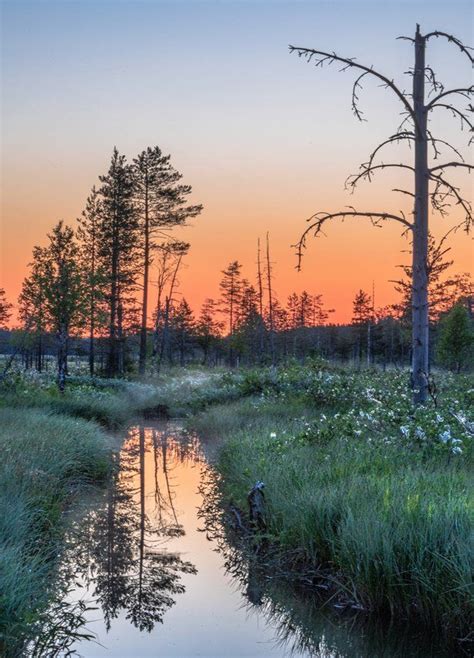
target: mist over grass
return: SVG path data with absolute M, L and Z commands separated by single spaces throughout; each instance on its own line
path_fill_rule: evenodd
M 11 378 L 2 392 L 0 399 L 0 406 L 38 408 L 55 413 L 92 420 L 109 429 L 117 429 L 123 427 L 132 420 L 145 416 L 150 417 L 177 418 L 192 414 L 212 404 L 234 399 L 241 395 L 233 379 L 225 376 L 220 371 L 212 372 L 177 369 L 169 374 L 156 379 L 149 383 L 145 382 L 84 376 L 68 376 L 65 394 L 60 394 L 50 373 L 22 372 Z

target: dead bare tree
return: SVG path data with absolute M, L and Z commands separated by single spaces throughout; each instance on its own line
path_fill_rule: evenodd
M 275 346 L 274 323 L 274 304 L 272 288 L 272 273 L 270 255 L 270 247 L 269 234 L 267 231 L 266 238 L 266 263 L 267 285 L 269 303 L 268 308 L 270 342 L 271 362 L 273 367 L 275 364 Z
M 422 35 L 417 24 L 415 37 L 398 37 L 413 42 L 415 51 L 415 68 L 409 72 L 413 79 L 412 95 L 399 88 L 392 79 L 352 58 L 345 58 L 334 53 L 290 45 L 290 51 L 319 67 L 335 63 L 342 64 L 341 72 L 352 68 L 360 73 L 352 86 L 352 110 L 358 120 L 365 120 L 359 105 L 359 94 L 364 78 L 372 78 L 395 95 L 402 105 L 402 122 L 396 132 L 376 147 L 358 173 L 347 180 L 348 187 L 353 190 L 361 180 L 371 181 L 374 174 L 389 168 L 400 168 L 414 173 L 414 191 L 398 189 L 393 190 L 414 198 L 413 218 L 409 220 L 403 212 L 397 214 L 373 211 L 359 212 L 353 207 L 337 212 L 317 212 L 308 219 L 308 226 L 297 244 L 299 268 L 308 235 L 320 236 L 327 221 L 349 217 L 368 218 L 377 228 L 387 221 L 397 221 L 403 228 L 403 233 L 412 232 L 412 332 L 412 382 L 414 404 L 422 404 L 428 399 L 428 379 L 429 361 L 428 270 L 427 265 L 429 218 L 429 205 L 443 216 L 448 214 L 450 206 L 454 205 L 463 215 L 462 224 L 467 233 L 471 229 L 473 218 L 471 203 L 462 196 L 460 189 L 446 178 L 445 173 L 452 168 L 463 168 L 471 171 L 474 166 L 465 162 L 460 152 L 444 140 L 435 138 L 428 127 L 428 119 L 433 110 L 446 110 L 459 120 L 461 129 L 474 133 L 474 125 L 469 115 L 474 109 L 470 103 L 466 109 L 460 109 L 456 102 L 462 99 L 470 100 L 474 93 L 474 86 L 446 89 L 438 80 L 433 69 L 425 63 L 426 44 L 432 38 L 442 38 L 452 44 L 473 64 L 472 50 L 451 34 L 435 31 Z M 383 147 L 405 141 L 414 146 L 414 164 L 377 162 L 376 158 Z M 437 160 L 443 147 L 448 147 L 456 159 L 440 164 L 430 165 L 428 161 L 428 147 L 432 147 L 433 159 Z M 431 99 L 425 100 L 426 86 Z

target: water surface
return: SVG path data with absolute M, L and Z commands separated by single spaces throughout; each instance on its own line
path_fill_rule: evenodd
M 250 563 L 234 547 L 222 545 L 208 529 L 214 524 L 205 516 L 213 513 L 208 500 L 212 473 L 199 439 L 172 423 L 141 425 L 130 429 L 116 458 L 116 472 L 109 485 L 72 523 L 63 569 L 74 575 L 74 587 L 68 598 L 69 603 L 85 601 L 90 609 L 85 611 L 86 629 L 95 635 L 96 641 L 76 641 L 71 647 L 86 658 L 131 658 L 135 657 L 188 658 L 200 656 L 208 658 L 273 658 L 285 656 L 323 658 L 418 658 L 430 656 L 444 658 L 452 654 L 440 652 L 425 638 L 418 638 L 404 629 L 369 629 L 353 616 L 333 613 L 330 603 L 323 606 L 315 596 L 297 592 L 290 584 L 280 582 Z

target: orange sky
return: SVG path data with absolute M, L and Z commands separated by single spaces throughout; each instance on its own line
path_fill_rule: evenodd
M 408 211 L 405 198 L 391 192 L 392 188 L 411 184 L 410 176 L 383 173 L 371 184 L 363 183 L 354 197 L 344 191 L 344 182 L 380 140 L 394 133 L 400 121 L 397 101 L 371 83 L 360 96 L 368 123 L 358 123 L 350 111 L 351 74 L 338 75 L 335 67 L 317 71 L 286 52 L 288 42 L 336 50 L 376 65 L 391 76 L 407 70 L 411 62 L 411 45 L 393 38 L 413 31 L 415 20 L 424 20 L 422 27 L 450 30 L 471 44 L 470 4 L 456 1 L 457 12 L 437 2 L 407 4 L 390 2 L 381 8 L 369 2 L 351 3 L 177 3 L 122 3 L 113 6 L 109 3 L 3 3 L 2 214 L 1 284 L 12 302 L 17 298 L 34 244 L 44 244 L 47 231 L 61 218 L 73 225 L 97 176 L 105 172 L 114 144 L 131 159 L 146 146 L 158 144 L 193 187 L 194 201 L 204 203 L 204 212 L 185 233 L 192 247 L 181 277 L 180 291 L 197 310 L 205 297 L 217 297 L 220 272 L 232 259 L 241 261 L 246 278 L 255 277 L 256 241 L 270 231 L 276 290 L 282 303 L 292 290 L 322 293 L 327 306 L 336 309 L 333 319 L 338 322 L 350 320 L 352 301 L 359 287 L 370 292 L 374 280 L 377 307 L 395 301 L 391 279 L 398 278 L 397 264 L 408 261 L 408 240 L 401 238 L 398 225 L 377 229 L 358 219 L 328 226 L 327 236 L 311 242 L 300 274 L 291 247 L 305 226 L 305 218 L 318 210 L 334 211 L 349 203 L 361 210 Z M 429 60 L 449 86 L 469 85 L 470 69 L 448 44 L 430 43 Z M 449 241 L 457 272 L 472 270 L 472 240 L 460 231 Z M 467 154 L 465 134 L 447 114 L 439 115 L 433 127 Z M 432 218 L 432 231 L 439 237 L 461 218 L 455 214 L 448 218 Z M 385 151 L 382 160 L 398 162 L 413 155 L 397 147 Z M 457 172 L 453 179 L 462 185 L 465 196 L 472 198 L 472 178 Z M 361 27 L 357 34 L 348 28 L 356 20 Z M 400 74 L 401 86 L 410 82 Z

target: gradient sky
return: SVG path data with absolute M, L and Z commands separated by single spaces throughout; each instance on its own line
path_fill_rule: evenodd
M 317 210 L 332 211 L 350 203 L 360 210 L 410 211 L 405 199 L 389 190 L 411 183 L 410 176 L 383 173 L 371 184 L 362 184 L 355 196 L 343 191 L 346 176 L 355 171 L 381 139 L 394 133 L 400 122 L 398 101 L 370 82 L 360 96 L 368 123 L 359 123 L 350 112 L 351 73 L 338 74 L 335 66 L 319 70 L 288 54 L 288 43 L 331 50 L 373 65 L 408 89 L 412 78 L 402 74 L 412 65 L 412 45 L 394 37 L 413 34 L 417 21 L 424 32 L 436 29 L 450 32 L 474 46 L 472 6 L 470 2 L 403 2 L 280 1 L 219 2 L 103 1 L 2 2 L 2 191 L 1 284 L 15 302 L 34 244 L 44 244 L 46 232 L 61 218 L 72 224 L 81 211 L 91 187 L 106 170 L 114 144 L 131 159 L 148 145 L 159 145 L 193 188 L 194 201 L 204 203 L 205 211 L 185 233 L 193 246 L 181 278 L 181 291 L 197 308 L 206 296 L 217 296 L 221 270 L 233 259 L 243 262 L 246 277 L 254 277 L 257 239 L 270 230 L 277 294 L 283 303 L 292 290 L 322 293 L 328 306 L 337 308 L 336 321 L 349 320 L 353 296 L 360 287 L 370 291 L 375 280 L 377 306 L 395 301 L 391 279 L 398 277 L 397 264 L 407 261 L 408 241 L 401 238 L 398 224 L 378 230 L 357 219 L 331 225 L 325 237 L 310 242 L 301 273 L 295 271 L 296 260 L 291 245 L 297 240 L 307 217 Z M 430 41 L 427 60 L 449 87 L 471 84 L 470 64 L 445 41 Z M 472 265 L 472 240 L 459 231 L 450 242 L 457 271 L 468 271 Z M 440 114 L 432 126 L 466 153 L 467 136 L 448 114 Z M 454 214 L 446 219 L 433 217 L 432 230 L 439 237 L 461 218 Z M 472 198 L 472 177 L 458 172 L 452 179 L 462 184 L 465 195 Z M 396 146 L 386 151 L 382 160 L 400 162 L 406 151 Z

